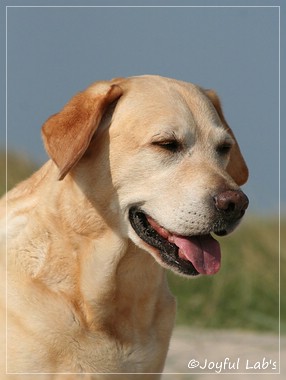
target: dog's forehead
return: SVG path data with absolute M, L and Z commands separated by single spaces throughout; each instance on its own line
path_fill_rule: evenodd
M 117 113 L 118 118 L 128 120 L 130 126 L 139 122 L 145 131 L 154 125 L 175 126 L 180 127 L 184 126 L 190 129 L 211 126 L 217 126 L 221 127 L 222 123 L 212 103 L 201 88 L 191 83 L 183 82 L 167 78 L 152 76 L 143 76 L 130 78 L 120 85 L 123 89 L 124 94 L 120 102 L 120 106 Z
M 138 77 L 134 77 L 128 78 L 123 82 L 120 83 L 124 90 L 126 97 L 131 102 L 138 103 L 139 101 L 141 106 L 153 104 L 157 106 L 162 105 L 172 107 L 179 103 L 191 101 L 195 103 L 201 102 L 202 103 L 208 101 L 208 99 L 201 88 L 195 84 L 157 76 L 140 76 Z

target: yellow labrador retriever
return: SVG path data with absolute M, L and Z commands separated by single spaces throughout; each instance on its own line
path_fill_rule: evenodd
M 5 221 L 5 197 L 1 204 L 3 211 L 3 262 L 5 255 L 5 243 L 7 239 L 7 357 L 7 373 L 48 373 L 50 378 L 59 379 L 61 373 L 72 373 L 69 378 L 77 378 L 79 373 L 88 373 L 90 378 L 107 378 L 103 373 L 121 373 L 124 380 L 127 373 L 148 373 L 147 378 L 157 378 L 163 369 L 175 316 L 175 302 L 166 282 L 166 268 L 186 276 L 213 275 L 220 269 L 220 246 L 211 234 L 226 235 L 238 225 L 248 205 L 248 199 L 239 187 L 247 181 L 248 171 L 233 133 L 226 123 L 216 93 L 191 84 L 157 76 L 142 76 L 95 83 L 71 99 L 61 111 L 47 120 L 42 129 L 45 146 L 51 158 L 39 171 L 7 194 L 7 227 Z

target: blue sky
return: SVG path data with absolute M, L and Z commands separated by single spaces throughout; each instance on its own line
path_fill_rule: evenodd
M 7 148 L 23 152 L 42 164 L 47 158 L 42 143 L 40 133 L 41 126 L 50 115 L 56 112 L 78 91 L 83 89 L 96 80 L 109 79 L 118 76 L 127 76 L 145 74 L 157 74 L 196 83 L 206 88 L 214 88 L 221 98 L 226 117 L 238 140 L 250 170 L 250 180 L 244 188 L 250 199 L 250 210 L 254 213 L 274 213 L 278 211 L 279 183 L 279 11 L 282 20 L 286 9 L 277 7 L 284 1 L 181 1 L 182 7 L 165 7 L 179 3 L 174 1 L 161 1 L 155 2 L 162 7 L 146 7 L 156 3 L 152 1 L 104 1 L 88 1 L 83 3 L 92 7 L 70 7 L 84 4 L 78 1 L 7 1 L 1 4 L 1 20 L 5 20 L 4 5 L 8 5 L 7 16 Z M 285 178 L 282 178 L 281 199 L 285 205 Z M 96 7 L 100 4 L 107 5 L 134 5 L 131 7 Z M 281 126 L 285 123 L 285 114 L 281 113 Z M 39 7 L 23 7 L 25 3 Z M 282 141 L 285 129 L 281 127 Z M 285 52 L 280 50 L 282 61 Z M 145 7 L 134 7 L 143 3 Z M 6 144 L 2 138 L 1 147 Z M 50 7 L 41 7 L 42 3 Z M 60 7 L 52 5 L 65 5 Z

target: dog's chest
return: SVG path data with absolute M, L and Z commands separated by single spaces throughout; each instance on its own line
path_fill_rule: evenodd
M 49 372 L 82 373 L 134 373 L 161 372 L 163 367 L 170 337 L 171 329 L 163 333 L 155 327 L 143 332 L 139 329 L 130 328 L 129 333 L 119 334 L 111 331 L 108 333 L 106 328 L 102 331 L 90 331 L 83 329 L 71 329 L 70 332 L 64 331 L 55 333 L 50 331 L 50 337 L 49 342 L 44 342 L 46 353 L 43 357 L 39 358 L 38 366 L 41 360 L 40 368 L 49 368 Z M 43 347 L 39 347 L 39 352 L 42 352 Z M 39 345 L 39 341 L 34 343 Z M 32 373 L 34 369 L 29 369 Z

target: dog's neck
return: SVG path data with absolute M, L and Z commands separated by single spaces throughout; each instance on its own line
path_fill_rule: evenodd
M 156 311 L 166 294 L 167 286 L 165 270 L 157 264 L 153 258 L 147 253 L 137 248 L 131 241 L 123 242 L 117 239 L 119 237 L 111 234 L 95 242 L 94 250 L 91 250 L 87 256 L 82 258 L 81 266 L 82 270 L 81 281 L 81 291 L 87 307 L 86 312 L 86 319 L 88 323 L 96 320 L 97 325 L 103 325 L 113 330 L 121 330 L 120 325 L 126 323 L 131 323 L 130 328 L 135 327 L 131 324 L 142 320 L 142 323 L 146 324 L 146 329 L 152 325 L 152 318 L 155 317 Z M 105 238 L 109 242 L 107 246 Z
M 109 225 L 105 217 L 103 208 L 97 207 L 83 194 L 71 176 L 64 180 L 70 182 L 68 186 L 63 186 L 63 182 L 56 182 L 52 193 L 46 194 L 41 191 L 35 190 L 34 198 L 38 197 L 37 193 L 42 195 L 36 202 L 45 202 L 44 215 L 37 215 L 42 231 L 37 226 L 37 236 L 31 236 L 29 240 L 34 242 L 39 240 L 38 235 L 47 241 L 38 244 L 48 247 L 45 257 L 41 256 L 41 265 L 33 267 L 28 264 L 30 276 L 56 294 L 67 295 L 67 299 L 71 300 L 79 319 L 89 328 L 92 324 L 98 328 L 104 325 L 113 325 L 120 329 L 120 323 L 131 323 L 134 318 L 152 326 L 152 319 L 166 298 L 172 299 L 167 286 L 165 269 L 160 266 L 150 254 L 142 250 L 127 238 L 123 238 L 118 231 Z M 49 175 L 44 177 L 44 181 L 55 181 L 57 173 L 56 169 L 53 165 L 48 169 Z M 41 187 L 40 180 L 37 188 Z

